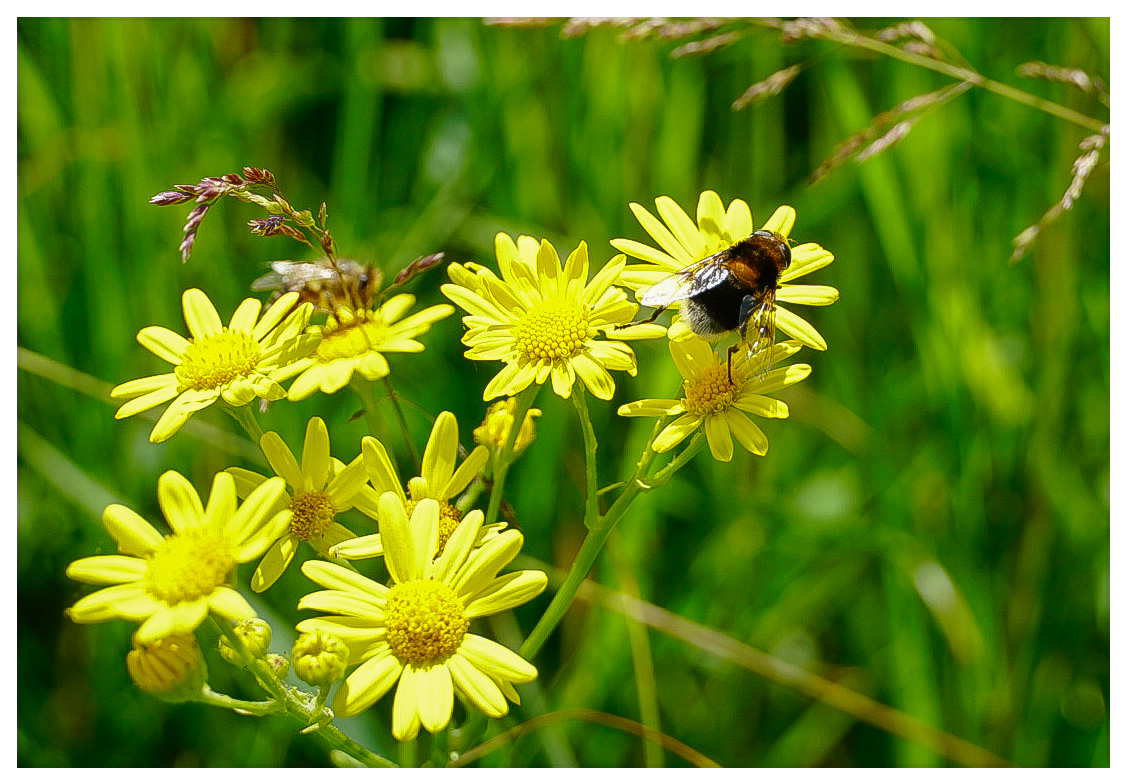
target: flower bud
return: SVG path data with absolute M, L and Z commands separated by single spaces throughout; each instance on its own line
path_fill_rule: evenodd
M 491 451 L 495 452 L 503 448 L 509 436 L 513 422 L 516 400 L 511 397 L 491 405 L 482 424 L 473 431 L 475 443 L 487 446 Z M 513 447 L 513 456 L 519 455 L 534 439 L 535 435 L 534 419 L 542 414 L 541 410 L 533 408 L 528 410 Z
M 272 634 L 270 627 L 265 621 L 259 618 L 254 618 L 238 623 L 234 628 L 234 632 L 246 649 L 252 659 L 261 658 L 268 650 Z M 244 667 L 247 663 L 239 649 L 224 635 L 220 635 L 218 643 L 219 653 L 224 659 L 235 666 Z
M 141 689 L 169 702 L 189 701 L 198 696 L 206 683 L 207 671 L 200 649 L 193 635 L 171 635 L 149 643 L 141 643 L 134 639 L 134 648 L 126 656 L 126 667 L 134 683 Z
M 282 680 L 289 674 L 290 668 L 290 662 L 286 655 L 278 653 L 268 653 L 265 657 L 265 661 L 277 679 Z
M 295 671 L 299 678 L 312 686 L 326 688 L 336 681 L 341 679 L 348 664 L 349 654 L 347 647 L 339 638 L 319 631 L 303 633 L 297 638 L 292 651 Z

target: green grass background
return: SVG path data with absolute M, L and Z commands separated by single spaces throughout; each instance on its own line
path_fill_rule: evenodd
M 1109 176 L 1100 166 L 1076 207 L 1051 226 L 1021 264 L 1007 264 L 1013 238 L 1063 195 L 1085 130 L 1005 98 L 975 90 L 926 116 L 897 147 L 863 164 L 846 164 L 812 187 L 807 179 L 838 142 L 899 102 L 951 82 L 921 68 L 812 41 L 785 46 L 767 29 L 700 58 L 671 58 L 672 42 L 620 42 L 612 29 L 565 40 L 558 29 L 502 29 L 472 19 L 206 20 L 21 19 L 18 24 L 17 527 L 18 630 L 17 761 L 23 766 L 318 765 L 327 761 L 322 745 L 285 720 L 256 720 L 197 705 L 166 705 L 132 688 L 122 664 L 132 630 L 126 622 L 77 627 L 62 612 L 89 589 L 63 577 L 70 560 L 114 549 L 99 520 L 105 504 L 119 500 L 157 522 L 156 478 L 175 468 L 205 492 L 216 470 L 255 463 L 256 451 L 219 412 L 207 411 L 164 445 L 148 444 L 149 420 L 114 421 L 109 386 L 167 368 L 134 341 L 139 328 L 157 323 L 181 332 L 180 291 L 202 286 L 227 319 L 268 260 L 300 254 L 291 241 L 250 237 L 245 222 L 262 214 L 234 201 L 213 209 L 185 266 L 176 251 L 188 208 L 148 205 L 157 191 L 253 165 L 271 169 L 299 208 L 329 203 L 330 225 L 344 254 L 396 269 L 423 252 L 492 265 L 495 232 L 548 237 L 564 254 L 585 239 L 596 265 L 612 257 L 611 237 L 646 238 L 627 208 L 668 194 L 692 212 L 701 189 L 748 201 L 759 224 L 781 203 L 797 208 L 796 240 L 822 243 L 837 260 L 808 281 L 839 287 L 839 304 L 802 311 L 827 339 L 829 351 L 803 353 L 814 374 L 790 394 L 791 420 L 765 423 L 771 452 L 718 465 L 704 455 L 637 505 L 616 532 L 592 577 L 870 696 L 1024 766 L 1103 766 L 1109 759 Z M 951 760 L 801 695 L 688 642 L 629 623 L 620 613 L 580 601 L 536 661 L 542 676 L 510 721 L 574 706 L 645 721 L 725 766 L 932 766 Z M 1109 19 L 928 19 L 979 72 L 1100 118 L 1106 110 L 1077 89 L 1015 77 L 1016 65 L 1035 59 L 1109 76 Z M 510 474 L 509 493 L 530 557 L 564 570 L 581 540 L 582 449 L 573 408 L 544 393 L 539 438 Z M 498 367 L 464 360 L 460 314 L 434 327 L 424 354 L 389 357 L 416 447 L 441 409 L 457 414 L 465 440 L 483 412 L 480 390 Z M 484 765 L 683 765 L 619 729 L 570 720 L 507 745 Z M 639 377 L 620 377 L 613 403 L 592 401 L 603 485 L 628 471 L 646 434 L 613 413 L 624 401 L 673 395 L 676 379 L 665 348 L 639 346 Z M 276 406 L 262 422 L 296 445 L 311 414 L 327 418 L 337 457 L 351 459 L 365 430 L 357 398 L 347 392 Z M 750 84 L 808 55 L 820 58 L 781 95 L 735 113 L 730 105 Z M 263 606 L 281 650 L 292 640 L 293 604 L 311 585 L 293 570 Z M 343 727 L 383 749 L 388 701 Z M 544 596 L 496 627 L 518 641 L 547 603 Z M 442 271 L 411 284 L 422 305 L 441 302 Z M 245 681 L 214 665 L 213 686 L 252 698 Z M 403 455 L 401 438 L 391 426 L 383 435 Z

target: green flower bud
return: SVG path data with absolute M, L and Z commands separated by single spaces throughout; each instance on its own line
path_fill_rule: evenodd
M 263 619 L 255 618 L 238 623 L 234 629 L 234 633 L 241 641 L 252 659 L 260 658 L 267 653 L 273 632 Z M 240 651 L 225 635 L 220 635 L 218 643 L 218 648 L 221 656 L 227 661 L 236 666 L 242 667 L 247 666 Z
M 295 642 L 292 653 L 295 671 L 299 678 L 312 686 L 326 688 L 336 681 L 342 678 L 348 664 L 349 654 L 347 647 L 339 638 L 319 631 L 308 633 L 302 633 Z
M 289 674 L 290 668 L 290 661 L 286 655 L 278 653 L 268 653 L 265 657 L 266 662 L 275 676 L 280 680 L 284 679 Z

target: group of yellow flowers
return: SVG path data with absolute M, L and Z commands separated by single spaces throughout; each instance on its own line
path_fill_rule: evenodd
M 68 614 L 82 624 L 122 618 L 139 624 L 129 668 L 140 685 L 158 692 L 166 686 L 157 675 L 185 659 L 191 636 L 211 612 L 233 625 L 253 621 L 257 611 L 231 583 L 238 565 L 257 561 L 250 588 L 261 593 L 279 580 L 304 541 L 320 556 L 302 563 L 301 572 L 322 588 L 301 598 L 297 608 L 326 614 L 299 622 L 300 644 L 324 670 L 325 652 L 337 654 L 330 678 L 305 678 L 324 687 L 340 679 L 331 707 L 341 715 L 359 714 L 395 687 L 391 733 L 401 741 L 448 725 L 456 695 L 489 717 L 503 716 L 520 698 L 513 685 L 534 680 L 536 668 L 510 649 L 469 631 L 472 620 L 514 608 L 542 593 L 548 580 L 542 571 L 501 572 L 521 551 L 523 535 L 477 510 L 465 512 L 454 505 L 505 443 L 514 424 L 512 396 L 548 382 L 561 398 L 571 397 L 576 379 L 597 399 L 610 400 L 615 393 L 614 370 L 636 375 L 637 361 L 629 340 L 669 336 L 669 351 L 684 380 L 681 396 L 622 404 L 619 415 L 667 417 L 651 448 L 667 453 L 702 426 L 713 457 L 732 459 L 733 438 L 753 454 L 766 454 L 767 438 L 749 416 L 787 417 L 786 403 L 767 396 L 808 376 L 808 364 L 778 365 L 804 346 L 824 350 L 825 342 L 811 324 L 779 305 L 776 327 L 791 338 L 774 346 L 774 367 L 763 373 L 762 358 L 737 355 L 732 373 L 712 346 L 683 327 L 634 322 L 639 306 L 626 296 L 750 236 L 754 227 L 747 203 L 736 199 L 726 209 L 715 192 L 701 194 L 695 221 L 667 196 L 656 200 L 659 219 L 637 204 L 630 207 L 659 248 L 622 238 L 611 242 L 619 253 L 591 277 L 587 246 L 581 242 L 563 262 L 550 242 L 496 235 L 497 272 L 475 263 L 450 264 L 443 294 L 464 311 L 466 358 L 503 363 L 482 394 L 485 401 L 501 398 L 475 436 L 479 445 L 460 461 L 458 423 L 448 411 L 437 416 L 422 459 L 421 474 L 403 482 L 383 444 L 368 435 L 347 465 L 332 456 L 327 428 L 319 417 L 309 420 L 299 458 L 273 431 L 259 438 L 272 477 L 234 466 L 215 476 L 206 505 L 189 481 L 173 470 L 160 477 L 157 496 L 171 533 L 167 536 L 126 506 L 109 505 L 102 518 L 120 553 L 76 560 L 66 571 L 71 578 L 105 587 L 77 601 Z M 402 293 L 363 313 L 338 312 L 312 325 L 313 307 L 286 293 L 265 310 L 256 298 L 243 301 L 226 326 L 205 293 L 190 288 L 181 300 L 189 338 L 158 325 L 141 329 L 137 341 L 173 366 L 171 372 L 123 383 L 111 394 L 126 401 L 115 415 L 121 419 L 167 403 L 149 438 L 156 443 L 172 437 L 194 413 L 213 404 L 252 419 L 252 401 L 298 400 L 340 390 L 358 376 L 373 381 L 389 374 L 385 353 L 423 351 L 418 338 L 455 309 L 443 303 L 410 314 L 415 298 Z M 780 275 L 777 302 L 824 306 L 837 300 L 836 288 L 790 283 L 829 264 L 834 256 L 815 243 L 792 246 L 790 267 Z M 377 522 L 378 534 L 358 536 L 335 519 L 353 507 Z M 361 575 L 351 561 L 382 556 L 389 578 L 386 585 Z M 761 227 L 789 237 L 796 217 L 793 208 L 781 207 Z M 530 441 L 530 418 L 520 428 L 517 451 Z

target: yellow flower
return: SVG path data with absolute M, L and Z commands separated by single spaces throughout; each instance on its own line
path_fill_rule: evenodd
M 243 596 L 227 584 L 238 564 L 257 559 L 287 528 L 291 514 L 288 509 L 277 511 L 284 492 L 284 479 L 268 479 L 238 507 L 233 476 L 223 472 L 215 476 L 206 510 L 193 486 L 181 475 L 171 470 L 160 477 L 157 498 L 173 533 L 166 537 L 128 507 L 115 504 L 105 508 L 103 524 L 118 543 L 121 555 L 92 556 L 69 564 L 66 575 L 81 582 L 109 586 L 79 600 L 67 612 L 76 623 L 92 623 L 121 618 L 142 623 L 135 636 L 139 643 L 150 643 L 162 637 L 193 632 L 211 611 L 234 622 L 256 617 L 256 613 Z
M 624 291 L 611 285 L 625 266 L 625 256 L 615 256 L 588 284 L 589 264 L 586 244 L 581 242 L 563 266 L 549 241 L 538 242 L 528 237 L 520 237 L 518 244 L 502 232 L 496 236 L 496 253 L 501 277 L 478 265 L 449 264 L 448 272 L 453 283 L 442 286 L 443 293 L 468 313 L 462 320 L 468 329 L 461 342 L 470 347 L 465 356 L 470 359 L 501 360 L 505 367 L 488 383 L 483 396 L 485 400 L 520 392 L 532 384 L 544 384 L 550 376 L 555 394 L 569 398 L 576 376 L 599 399 L 611 399 L 616 385 L 608 371 L 615 370 L 636 374 L 636 360 L 632 348 L 619 340 L 663 336 L 664 329 L 650 324 L 621 330 L 637 312 L 637 306 L 628 300 Z M 616 340 L 597 340 L 599 333 L 612 332 Z
M 332 703 L 335 713 L 347 716 L 361 713 L 397 685 L 392 713 L 392 734 L 401 741 L 416 737 L 420 726 L 433 733 L 446 727 L 451 717 L 455 692 L 489 717 L 505 716 L 509 701 L 520 702 L 512 684 L 532 681 L 537 675 L 536 668 L 505 647 L 468 631 L 472 619 L 509 610 L 536 597 L 548 583 L 544 572 L 528 570 L 496 576 L 518 554 L 524 538 L 517 530 L 505 531 L 481 547 L 474 548 L 484 516 L 479 510 L 469 513 L 437 556 L 439 505 L 433 498 L 419 501 L 409 522 L 399 495 L 389 491 L 380 497 L 379 526 L 386 545 L 385 562 L 392 581 L 386 586 L 333 563 L 308 560 L 301 569 L 312 580 L 327 589 L 301 598 L 297 606 L 336 614 L 301 621 L 296 628 L 302 632 L 322 632 L 340 638 L 349 648 L 349 665 L 359 665 L 338 689 Z
M 809 375 L 811 367 L 805 364 L 790 365 L 763 372 L 769 351 L 761 351 L 748 360 L 744 352 L 736 352 L 731 368 L 732 380 L 729 380 L 727 358 L 720 359 L 708 342 L 694 336 L 681 341 L 670 341 L 669 346 L 674 362 L 684 379 L 684 396 L 679 399 L 653 399 L 637 401 L 620 407 L 618 413 L 623 416 L 680 416 L 665 427 L 654 440 L 653 450 L 666 453 L 703 424 L 711 453 L 716 460 L 731 461 L 733 454 L 732 434 L 750 453 L 765 455 L 769 446 L 766 436 L 747 414 L 770 418 L 784 418 L 789 415 L 786 403 L 764 395 L 798 383 Z M 796 353 L 802 347 L 798 341 L 785 341 L 774 346 L 773 357 L 776 362 Z
M 174 372 L 125 382 L 111 391 L 112 398 L 129 399 L 115 414 L 118 419 L 142 412 L 175 398 L 158 421 L 150 436 L 152 442 L 164 441 L 176 432 L 192 414 L 221 398 L 231 406 L 242 406 L 257 398 L 274 401 L 286 396 L 279 382 L 291 377 L 294 371 L 293 363 L 313 350 L 319 338 L 304 333 L 313 306 L 305 304 L 295 308 L 297 294 L 288 294 L 278 299 L 259 320 L 262 303 L 252 298 L 244 300 L 235 312 L 228 327 L 224 327 L 215 307 L 202 291 L 189 288 L 182 297 L 184 315 L 191 340 L 160 326 L 147 327 L 138 332 L 137 340 L 146 348 L 175 366 Z
M 629 205 L 641 225 L 659 245 L 660 250 L 629 239 L 610 240 L 613 247 L 646 263 L 627 266 L 616 282 L 642 294 L 653 284 L 695 262 L 708 257 L 750 236 L 754 229 L 750 209 L 743 200 L 733 200 L 726 211 L 719 196 L 711 191 L 704 191 L 699 198 L 695 222 L 671 198 L 663 196 L 656 199 L 657 210 L 662 220 L 658 220 L 639 204 Z M 780 274 L 775 300 L 780 303 L 820 306 L 832 304 L 840 297 L 837 288 L 821 285 L 793 285 L 792 281 L 824 267 L 834 260 L 834 255 L 813 242 L 792 246 L 790 266 Z M 825 340 L 812 325 L 784 307 L 777 307 L 775 316 L 777 329 L 809 347 L 821 350 L 826 348 Z M 791 206 L 781 206 L 761 228 L 790 237 L 797 213 Z M 669 331 L 670 339 L 679 340 L 691 335 L 686 324 L 678 321 Z
M 427 498 L 437 500 L 440 509 L 439 552 L 462 520 L 462 512 L 449 501 L 464 491 L 480 473 L 488 458 L 488 450 L 480 445 L 457 467 L 460 447 L 457 420 L 451 412 L 444 411 L 436 418 L 423 455 L 421 476 L 412 478 L 407 484 L 409 498 L 404 490 L 393 463 L 382 444 L 369 435 L 362 440 L 363 459 L 374 490 L 366 489 L 363 494 L 372 493 L 375 505 L 383 492 L 393 492 L 399 497 L 409 516 L 420 501 Z M 351 559 L 375 558 L 383 553 L 382 537 L 379 533 L 356 538 L 332 548 L 331 555 Z M 477 545 L 481 544 L 507 525 L 502 521 L 482 526 Z
M 454 312 L 448 304 L 436 305 L 402 318 L 415 302 L 415 296 L 400 294 L 390 298 L 378 309 L 353 312 L 343 308 L 328 316 L 325 326 L 313 325 L 309 331 L 322 337 L 314 353 L 298 363 L 296 372 L 300 373 L 289 389 L 289 399 L 303 400 L 319 390 L 330 395 L 348 384 L 355 372 L 369 380 L 377 380 L 389 375 L 389 366 L 383 354 L 390 352 L 420 353 L 426 348 L 414 338 L 426 333 L 433 324 Z
M 356 537 L 353 532 L 336 521 L 336 515 L 356 506 L 371 517 L 376 513 L 376 501 L 363 493 L 367 476 L 362 456 L 358 456 L 347 466 L 330 455 L 329 433 L 322 419 L 314 417 L 308 421 L 300 465 L 277 433 L 267 432 L 261 438 L 260 446 L 270 465 L 290 488 L 290 493 L 284 494 L 281 502 L 293 512 L 289 528 L 266 553 L 251 579 L 251 588 L 256 592 L 264 591 L 275 583 L 288 567 L 301 541 L 307 542 L 321 555 L 326 557 L 332 545 Z M 233 467 L 226 470 L 234 477 L 239 497 L 246 497 L 266 481 L 266 477 L 245 469 Z

